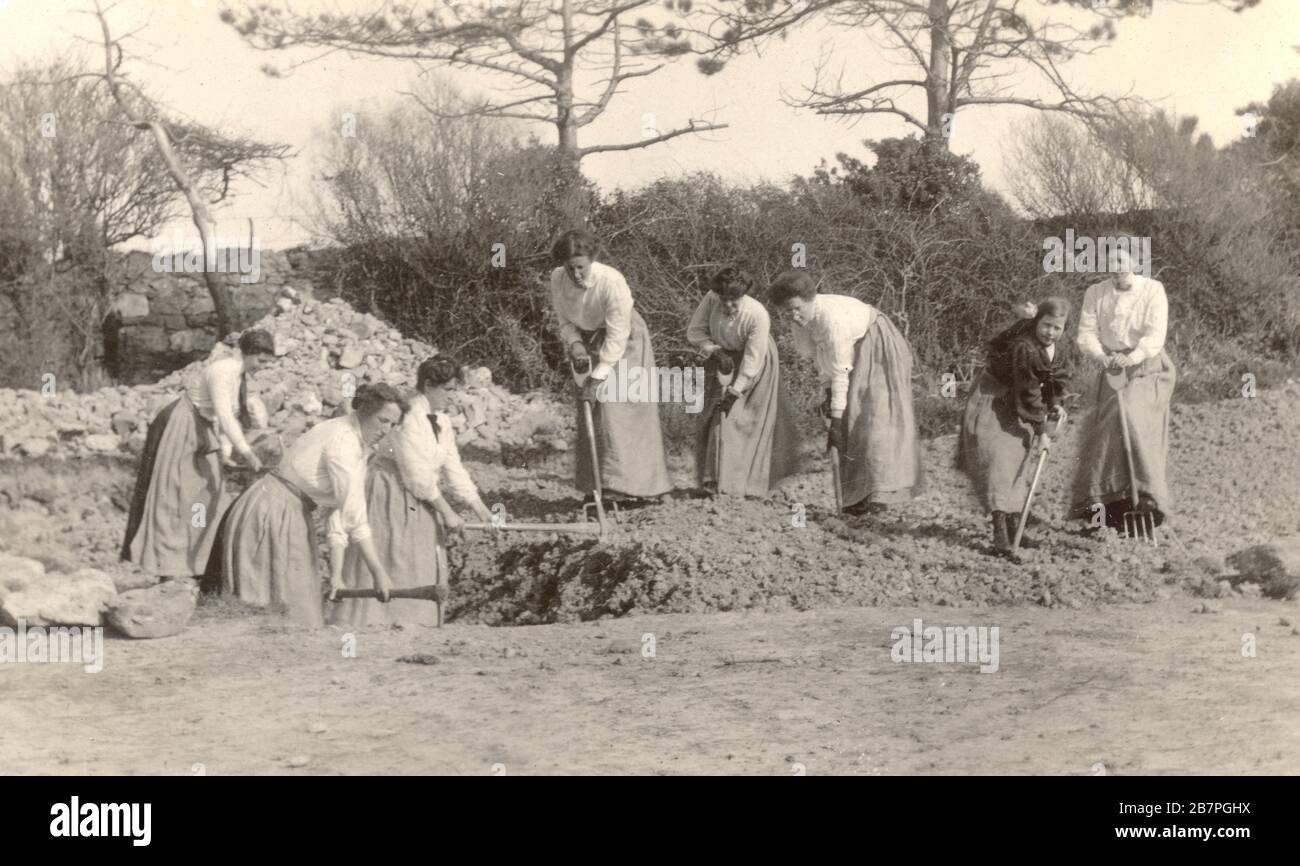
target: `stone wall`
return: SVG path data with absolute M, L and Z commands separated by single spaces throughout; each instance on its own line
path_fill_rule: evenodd
M 154 382 L 196 360 L 206 358 L 222 335 L 217 335 L 215 307 L 200 273 L 184 273 L 184 256 L 158 258 L 147 252 L 137 251 L 122 255 L 109 266 L 110 280 L 115 298 L 113 310 L 104 327 L 105 367 L 120 384 L 133 385 Z M 218 275 L 233 291 L 239 326 L 250 324 L 272 311 L 282 290 L 287 287 L 309 296 L 319 296 L 320 255 L 303 250 L 257 252 L 257 281 L 244 283 L 238 274 Z M 173 271 L 158 270 L 170 265 Z

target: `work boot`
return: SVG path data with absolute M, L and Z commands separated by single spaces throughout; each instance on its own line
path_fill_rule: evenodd
M 1011 512 L 1005 513 L 1006 527 L 1009 545 L 1014 543 L 1015 535 L 1019 525 L 1019 516 Z M 1028 535 L 1028 525 L 1029 521 L 1026 521 L 1026 532 L 1022 535 L 1020 543 L 1020 548 L 1031 549 L 1040 548 L 1042 544 Z
M 998 511 L 994 511 L 992 515 L 993 533 L 993 548 L 999 553 L 1006 553 L 1010 551 L 1011 543 L 1007 533 L 1007 524 L 1005 519 L 1008 515 L 1004 512 Z

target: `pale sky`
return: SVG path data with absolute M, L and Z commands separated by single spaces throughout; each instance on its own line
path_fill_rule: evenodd
M 399 99 L 417 72 L 409 63 L 332 56 L 298 68 L 286 79 L 270 79 L 259 70 L 265 62 L 283 66 L 290 55 L 253 50 L 216 17 L 222 5 L 214 0 L 124 0 L 109 17 L 117 34 L 146 25 L 135 51 L 151 54 L 151 63 L 137 63 L 128 68 L 156 97 L 201 122 L 236 129 L 267 141 L 290 144 L 301 153 L 285 169 L 265 178 L 263 188 L 247 185 L 217 209 L 220 236 L 247 236 L 247 217 L 253 219 L 264 248 L 279 248 L 311 239 L 303 220 L 312 208 L 315 131 L 338 128 L 340 112 Z M 899 72 L 863 35 L 807 27 L 783 43 L 770 44 L 761 55 L 733 60 L 721 74 L 704 78 L 687 57 L 649 78 L 632 79 L 600 120 L 581 131 L 581 145 L 640 139 L 643 114 L 654 113 L 659 129 L 676 128 L 692 116 L 729 124 L 729 129 L 681 138 L 641 150 L 589 156 L 582 167 L 603 189 L 634 188 L 655 179 L 702 169 L 736 181 L 784 181 L 794 174 L 809 174 L 822 156 L 831 161 L 839 150 L 866 157 L 861 140 L 906 134 L 911 127 L 886 115 L 863 117 L 853 124 L 787 106 L 781 96 L 796 94 L 812 80 L 813 63 L 830 47 L 849 85 L 862 86 Z M 1223 9 L 1158 0 L 1152 16 L 1121 21 L 1114 45 L 1066 66 L 1068 77 L 1083 91 L 1137 95 L 1177 113 L 1198 116 L 1201 128 L 1220 145 L 1242 134 L 1234 109 L 1268 97 L 1274 85 L 1300 74 L 1300 0 L 1265 0 L 1259 8 L 1235 15 Z M 86 0 L 0 0 L 0 74 L 17 59 L 32 60 L 98 35 L 95 20 L 79 11 L 90 7 Z M 976 159 L 989 186 L 1005 192 L 1002 146 L 1030 111 L 1014 108 L 968 109 L 958 114 L 951 149 Z M 306 0 L 293 4 L 298 9 L 372 9 L 368 2 Z M 450 78 L 472 92 L 491 81 L 469 73 L 451 72 Z M 554 142 L 554 128 L 538 125 L 539 138 Z M 912 113 L 924 114 L 919 96 Z

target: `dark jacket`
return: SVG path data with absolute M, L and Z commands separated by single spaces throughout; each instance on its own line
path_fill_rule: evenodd
M 1043 422 L 1049 410 L 1063 400 L 1065 375 L 1061 372 L 1062 349 L 1058 344 L 1055 359 L 1049 359 L 1044 348 L 1029 329 L 1017 329 L 1018 333 L 1003 333 L 990 345 L 989 368 L 994 378 L 1008 387 L 1008 396 L 1018 417 L 1025 422 L 1037 424 Z

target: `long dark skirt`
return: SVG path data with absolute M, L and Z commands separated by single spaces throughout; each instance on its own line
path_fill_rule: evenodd
M 738 398 L 724 417 L 713 411 L 725 392 L 717 377 L 718 353 L 709 358 L 705 368 L 706 384 L 702 423 L 697 435 L 696 450 L 697 482 L 701 485 L 715 485 L 719 493 L 742 496 L 764 497 L 783 480 L 798 471 L 797 446 L 786 389 L 780 374 L 779 355 L 775 341 L 769 336 L 768 345 L 760 371 L 744 394 Z M 742 352 L 728 352 L 738 371 Z
M 641 400 L 630 400 L 622 402 L 596 400 L 591 404 L 601 479 L 603 489 L 635 497 L 661 496 L 672 489 L 666 463 L 658 403 Z M 638 311 L 632 310 L 631 329 L 623 358 L 625 365 L 616 365 L 603 388 L 606 395 L 634 394 L 627 381 L 635 376 L 646 382 L 656 368 L 648 328 Z M 577 429 L 575 487 L 584 493 L 594 489 L 595 482 L 581 400 L 577 400 Z M 604 339 L 603 329 L 584 335 L 584 341 L 594 359 Z
M 201 574 L 210 555 L 220 521 L 232 501 L 224 482 L 220 445 L 213 425 L 197 413 L 187 396 L 182 396 L 161 409 L 150 424 L 139 468 L 120 559 L 133 562 L 147 572 L 167 576 L 189 576 Z
M 918 433 L 911 390 L 912 353 L 903 336 L 886 316 L 878 313 L 866 334 L 857 344 L 854 367 L 850 374 L 846 408 L 842 418 L 845 447 L 840 456 L 843 504 L 847 507 L 863 502 L 886 504 L 904 502 L 920 495 L 924 488 Z
M 969 477 L 982 503 L 987 510 L 1020 513 L 1026 499 L 1033 469 L 1029 458 L 1034 426 L 1020 418 L 1009 395 L 1009 388 L 986 370 L 967 399 L 958 445 L 957 467 Z
M 1169 515 L 1173 508 L 1166 473 L 1169 436 L 1169 407 L 1176 380 L 1176 369 L 1166 354 L 1162 354 L 1127 369 L 1128 384 L 1123 390 L 1139 492 L 1152 498 L 1159 513 Z M 1071 497 L 1071 516 L 1090 519 L 1096 512 L 1095 504 L 1108 505 L 1131 500 L 1131 484 L 1121 427 L 1117 392 L 1108 385 L 1104 371 L 1098 377 L 1097 402 L 1084 423 Z
M 394 589 L 447 583 L 450 575 L 446 552 L 441 542 L 442 528 L 435 514 L 405 489 L 396 462 L 390 457 L 373 457 L 367 468 L 367 508 L 374 546 L 389 575 Z M 399 624 L 437 625 L 437 607 L 430 601 L 414 599 L 395 599 L 385 604 L 376 599 L 344 599 L 329 605 L 326 622 L 344 627 Z M 344 559 L 343 581 L 347 588 L 372 589 L 374 584 L 370 570 L 354 546 L 350 546 Z
M 278 476 L 268 474 L 257 479 L 233 504 L 222 522 L 218 539 L 207 567 L 205 586 L 215 585 L 222 594 L 230 594 L 251 605 L 281 609 L 293 620 L 314 627 L 323 627 L 322 603 L 323 587 L 311 504 Z

